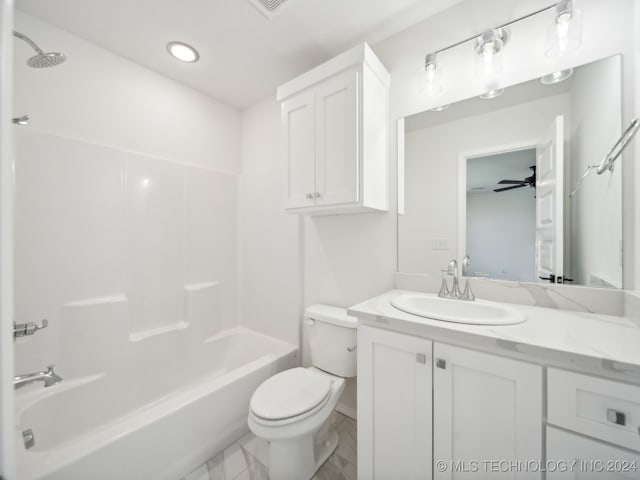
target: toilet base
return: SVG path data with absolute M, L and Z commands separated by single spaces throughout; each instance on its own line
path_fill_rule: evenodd
M 269 480 L 310 480 L 317 471 L 326 461 L 338 446 L 338 433 L 332 428 L 325 433 L 321 431 L 317 437 L 313 435 L 297 438 L 291 441 L 285 440 L 272 441 L 270 446 L 269 475 Z

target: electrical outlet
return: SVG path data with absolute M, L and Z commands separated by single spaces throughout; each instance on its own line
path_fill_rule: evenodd
M 448 239 L 449 238 L 433 238 L 432 241 L 432 250 L 449 250 Z

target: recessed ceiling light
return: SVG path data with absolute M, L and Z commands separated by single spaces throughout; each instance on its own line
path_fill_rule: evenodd
M 499 88 L 501 89 L 494 89 L 484 93 L 479 96 L 479 98 L 484 99 L 491 99 L 495 98 L 499 96 L 504 92 L 504 88 Z
M 555 84 L 567 79 L 571 76 L 573 72 L 572 68 L 560 71 L 549 74 L 540 78 L 542 84 Z
M 167 46 L 168 52 L 175 58 L 182 61 L 191 63 L 195 62 L 199 60 L 199 55 L 195 48 L 189 45 L 182 42 L 170 42 Z

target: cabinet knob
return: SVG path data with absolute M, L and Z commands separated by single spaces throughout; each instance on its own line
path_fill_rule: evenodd
M 306 199 L 310 199 L 314 198 L 313 194 L 311 193 L 307 193 L 305 196 Z
M 322 195 L 318 192 L 314 192 L 313 196 L 315 197 L 313 198 L 318 198 Z
M 442 369 L 446 369 L 446 361 L 443 359 L 436 359 L 436 367 Z

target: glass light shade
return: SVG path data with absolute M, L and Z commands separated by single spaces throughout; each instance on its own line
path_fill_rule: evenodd
M 419 90 L 420 94 L 425 94 L 429 96 L 435 96 L 440 94 L 443 90 L 442 71 L 442 67 L 438 65 L 434 54 L 430 54 L 426 56 L 425 66 L 421 70 L 419 78 Z
M 559 57 L 576 50 L 582 45 L 582 14 L 580 10 L 571 7 L 570 9 L 562 12 L 556 12 L 555 21 L 547 30 L 546 49 L 546 56 L 551 57 Z
M 488 31 L 476 39 L 475 44 L 476 59 L 475 64 L 475 73 L 476 77 L 484 78 L 490 80 L 495 80 L 502 70 L 502 51 L 508 39 L 507 30 L 499 29 Z
M 541 83 L 548 85 L 553 84 L 559 83 L 567 79 L 571 76 L 573 72 L 572 68 L 569 69 L 555 72 L 544 76 L 540 78 Z
M 504 92 L 504 88 L 496 88 L 498 89 L 493 89 L 486 92 L 480 95 L 479 94 L 479 98 L 484 99 L 491 99 L 495 98 L 499 96 Z

